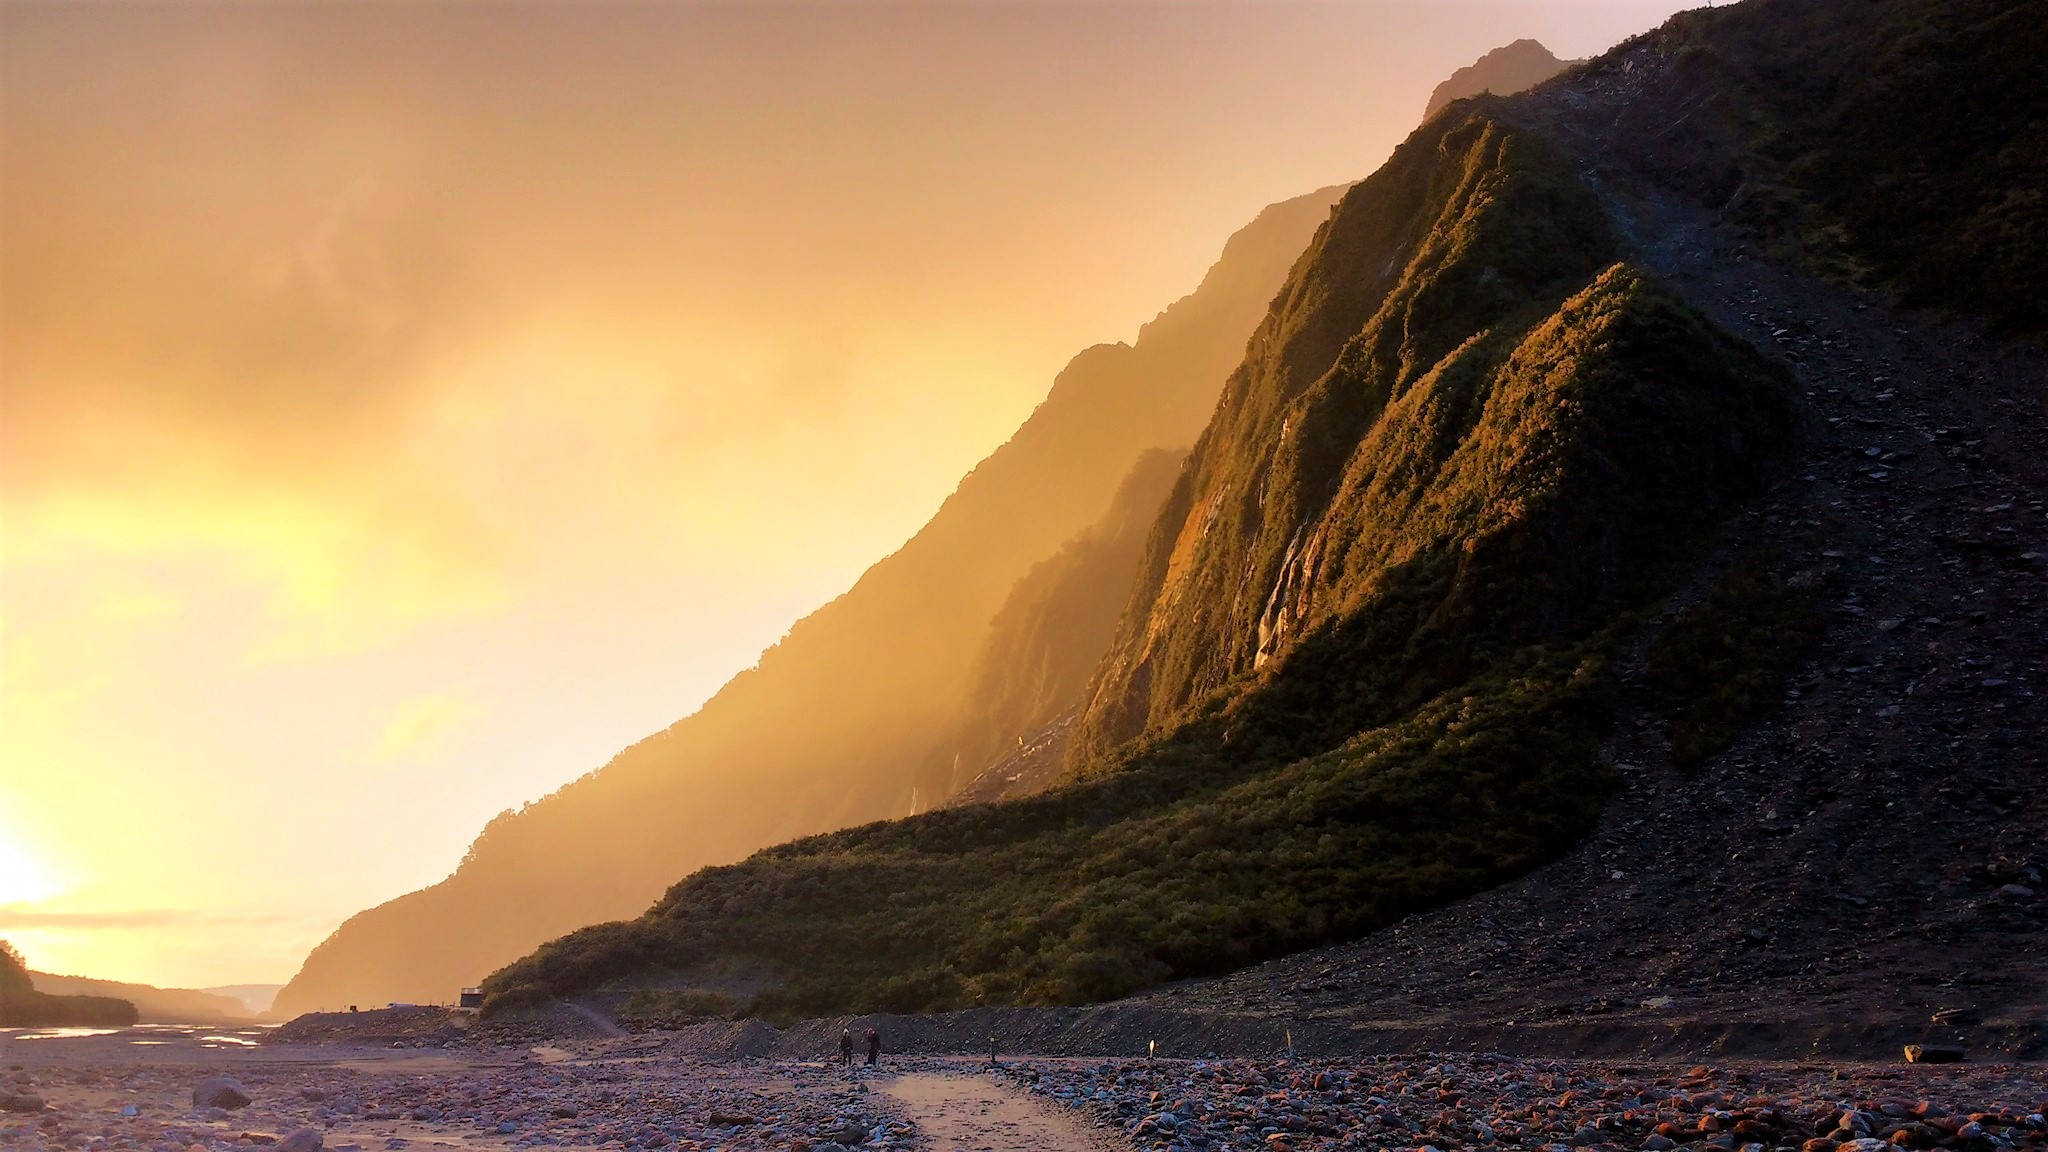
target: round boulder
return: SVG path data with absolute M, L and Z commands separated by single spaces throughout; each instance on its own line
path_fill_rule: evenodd
M 193 1089 L 192 1100 L 195 1106 L 204 1108 L 239 1109 L 251 1103 L 252 1098 L 237 1079 L 227 1076 L 218 1076 L 205 1078 Z

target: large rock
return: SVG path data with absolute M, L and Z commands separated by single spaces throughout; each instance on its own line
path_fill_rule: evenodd
M 276 1145 L 276 1152 L 321 1152 L 324 1141 L 324 1134 L 320 1129 L 308 1126 L 296 1129 L 279 1138 Z
M 0 1112 L 21 1113 L 33 1113 L 42 1111 L 46 1105 L 43 1099 L 31 1093 L 18 1093 L 0 1089 Z
M 195 1106 L 233 1110 L 242 1108 L 251 1103 L 252 1098 L 238 1080 L 228 1075 L 204 1078 L 193 1090 L 192 1099 Z
M 1965 1052 L 1959 1047 L 1944 1045 L 1926 1044 L 1928 1045 L 1907 1045 L 1904 1049 L 1905 1060 L 1910 1063 L 1942 1064 L 1964 1062 Z

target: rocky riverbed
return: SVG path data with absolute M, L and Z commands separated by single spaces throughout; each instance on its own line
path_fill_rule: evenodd
M 679 1060 L 577 1058 L 559 1049 L 505 1061 L 443 1057 L 382 1063 L 255 1063 L 231 1068 L 141 1064 L 14 1066 L 0 1072 L 0 1089 L 23 1108 L 0 1116 L 0 1147 L 15 1152 L 374 1152 L 571 1147 L 696 1152 L 709 1149 L 832 1152 L 855 1146 L 876 1150 L 922 1148 L 917 1132 L 865 1078 L 817 1063 L 754 1061 L 724 1064 Z M 215 1093 L 224 1077 L 232 1090 Z
M 140 1030 L 75 1039 L 0 1042 L 0 1152 L 523 1152 L 534 1149 L 724 1152 L 1101 1152 L 1121 1148 L 1187 1152 L 1512 1152 L 2048 1152 L 2048 1066 L 2036 1064 L 1923 1064 L 1730 1062 L 1707 1066 L 1651 1061 L 1566 1061 L 1469 1054 L 1333 1059 L 1095 1059 L 1040 1057 L 886 1057 L 881 1068 L 847 1070 L 828 1060 L 769 1058 L 705 1059 L 663 1034 L 451 1050 L 332 1045 L 206 1046 L 200 1034 L 181 1043 Z
M 1523 1148 L 1551 1152 L 1882 1152 L 1942 1148 L 1986 1152 L 2037 1152 L 2048 1147 L 2048 1070 L 2036 1065 L 1928 1067 L 1746 1065 L 1717 1067 L 1551 1061 L 1468 1055 L 1344 1061 L 1014 1061 L 998 1073 L 1010 1082 L 1115 1127 L 1138 1147 L 1211 1152 L 1306 1152 L 1311 1149 L 1468 1150 Z

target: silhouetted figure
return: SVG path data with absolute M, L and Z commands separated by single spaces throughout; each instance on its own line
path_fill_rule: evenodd
M 873 1028 L 869 1028 L 865 1035 L 867 1047 L 866 1065 L 873 1066 L 877 1064 L 882 1048 L 882 1042 L 879 1032 Z
M 839 1042 L 839 1047 L 843 1065 L 851 1067 L 854 1062 L 855 1045 L 850 1029 L 843 1029 Z

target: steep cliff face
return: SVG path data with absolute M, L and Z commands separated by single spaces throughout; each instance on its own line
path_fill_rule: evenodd
M 676 877 L 789 838 L 933 806 L 952 784 L 951 748 L 939 748 L 959 726 L 975 658 L 996 612 L 1021 576 L 1106 513 L 1119 486 L 1146 452 L 1191 444 L 1215 403 L 1218 389 L 1282 280 L 1341 189 L 1330 188 L 1272 206 L 1231 238 L 1202 285 L 1145 326 L 1135 344 L 1098 345 L 1077 355 L 1014 438 L 978 466 L 919 534 L 872 569 L 846 594 L 808 617 L 697 712 L 552 795 L 491 822 L 449 880 L 354 916 L 314 951 L 276 1003 L 279 1014 L 395 1000 L 438 1001 L 547 939 L 585 924 L 640 912 Z
M 1307 266 L 1256 333 L 1152 540 L 1132 607 L 1101 670 L 1073 749 L 1077 766 L 1148 730 L 1170 726 L 1188 707 L 1261 668 L 1305 632 L 1389 579 L 1393 565 L 1414 565 L 1409 517 L 1443 512 L 1420 504 L 1440 453 L 1461 443 L 1476 412 L 1462 395 L 1512 346 L 1504 326 L 1528 325 L 1611 261 L 1616 248 L 1598 205 L 1541 139 L 1478 115 L 1427 125 L 1342 203 L 1311 249 Z M 1433 373 L 1419 404 L 1453 406 L 1412 415 L 1434 428 L 1384 420 L 1388 407 Z M 1342 707 L 1330 716 L 1332 732 L 1348 731 L 1354 718 Z
M 1619 621 L 1669 579 L 1689 540 L 1767 476 L 1793 439 L 1786 379 L 1754 350 L 1726 337 L 1623 259 L 1600 207 L 1553 148 L 1478 105 L 1433 119 L 1378 173 L 1349 192 L 1288 279 L 1164 506 L 1074 751 L 1081 781 L 1038 798 L 931 814 L 801 841 L 684 880 L 642 920 L 579 932 L 492 977 L 498 1003 L 547 996 L 658 968 L 742 967 L 772 977 L 755 1009 L 776 1012 L 1089 999 L 1369 930 L 1408 911 L 1479 889 L 1561 852 L 1592 823 L 1606 778 L 1596 754 L 1607 647 Z
M 1161 449 L 1145 454 L 1124 482 L 1104 517 L 1023 576 L 990 623 L 988 636 L 976 658 L 962 718 L 954 734 L 938 746 L 952 774 L 947 791 L 951 803 L 980 802 L 1037 791 L 1056 779 L 1072 724 L 1092 674 L 1111 641 L 1150 528 L 1179 471 L 1185 453 Z

